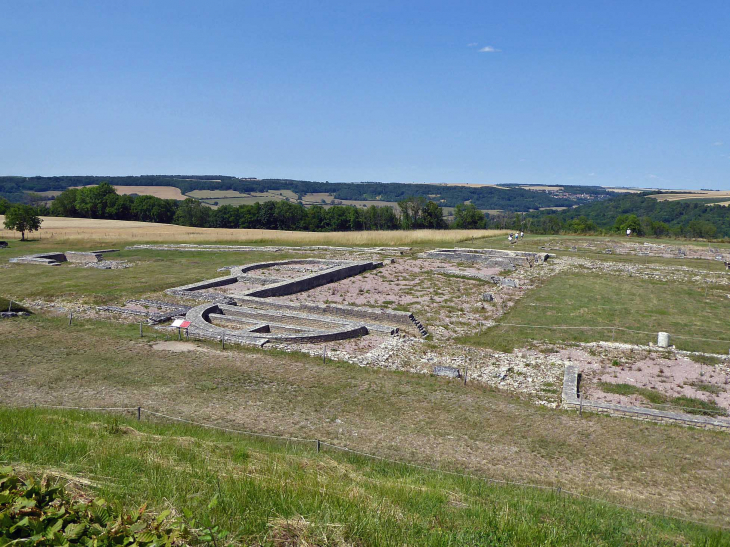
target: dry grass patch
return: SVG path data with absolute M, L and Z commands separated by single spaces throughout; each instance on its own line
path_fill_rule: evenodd
M 53 240 L 116 241 L 183 242 L 187 243 L 208 242 L 270 243 L 286 245 L 379 246 L 405 246 L 432 243 L 442 245 L 452 245 L 459 242 L 496 236 L 507 232 L 502 230 L 428 230 L 394 231 L 330 232 L 306 232 L 242 229 L 199 228 L 172 225 L 129 221 L 51 217 L 44 217 L 40 232 L 31 234 L 33 239 Z M 18 239 L 17 232 L 0 229 L 0 239 Z M 4 220 L 4 216 L 0 215 L 0 226 Z

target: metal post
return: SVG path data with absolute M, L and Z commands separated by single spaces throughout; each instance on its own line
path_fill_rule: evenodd
M 139 422 L 141 419 L 141 407 L 137 407 L 137 418 Z

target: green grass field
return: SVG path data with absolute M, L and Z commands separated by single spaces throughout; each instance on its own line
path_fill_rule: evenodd
M 594 273 L 571 272 L 550 278 L 540 287 L 526 294 L 498 322 L 509 324 L 570 328 L 562 329 L 503 326 L 492 327 L 482 334 L 463 337 L 461 342 L 506 351 L 528 346 L 534 341 L 565 342 L 614 341 L 646 345 L 650 342 L 656 342 L 656 333 L 663 330 L 673 335 L 672 342 L 678 349 L 727 354 L 730 347 L 730 325 L 728 321 L 728 306 L 727 287 L 658 281 L 632 277 Z M 642 334 L 611 329 L 617 327 L 650 333 Z M 697 340 L 689 337 L 729 341 L 725 342 Z
M 59 267 L 48 267 L 33 265 L 16 265 L 0 271 L 0 295 L 7 299 L 42 299 L 77 300 L 89 304 L 100 305 L 105 303 L 122 302 L 126 299 L 159 294 L 166 289 L 199 280 L 214 278 L 223 275 L 216 271 L 219 267 L 271 260 L 284 260 L 295 255 L 283 252 L 248 252 L 244 253 L 136 250 L 124 250 L 125 244 L 120 244 L 121 251 L 108 256 L 113 260 L 127 260 L 135 262 L 134 266 L 126 269 L 106 270 L 73 267 L 66 265 Z M 37 241 L 0 250 L 0 262 L 13 256 L 50 251 L 68 247 L 77 250 L 98 248 L 98 243 L 87 244 L 75 242 L 66 245 Z
M 190 426 L 153 423 L 107 414 L 39 409 L 0 409 L 0 460 L 24 473 L 57 475 L 92 494 L 100 496 L 119 509 L 134 510 L 146 503 L 153 513 L 169 509 L 179 514 L 188 509 L 198 521 L 222 528 L 231 534 L 225 541 L 241 545 L 493 545 L 608 546 L 639 545 L 658 546 L 671 545 L 730 546 L 729 532 L 657 516 L 650 516 L 554 492 L 500 485 L 384 462 L 327 449 L 318 455 L 313 445 L 287 444 Z

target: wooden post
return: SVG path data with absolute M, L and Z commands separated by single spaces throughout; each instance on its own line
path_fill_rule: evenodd
M 327 345 L 323 346 L 323 364 L 326 364 L 326 346 Z
M 144 337 L 143 336 L 143 324 L 141 321 L 139 324 L 139 328 L 140 338 Z
M 8 311 L 9 312 L 13 311 L 12 310 L 12 305 L 13 301 L 11 300 L 10 299 Z
M 224 333 L 221 337 L 222 347 L 223 350 L 225 350 L 225 335 Z
M 579 397 L 580 404 L 579 411 L 579 415 L 582 416 L 583 400 L 582 394 L 580 394 Z
M 467 382 L 468 370 L 468 365 L 464 370 L 464 373 L 463 382 L 465 386 Z
M 318 438 L 316 442 L 317 446 L 317 453 L 320 453 L 321 448 L 321 444 L 319 439 Z
M 72 325 L 73 315 L 72 311 L 71 313 L 70 311 L 69 320 L 69 325 Z
M 178 327 L 178 340 L 181 340 L 181 329 L 182 328 Z
M 137 418 L 139 422 L 141 419 L 141 407 L 137 407 Z

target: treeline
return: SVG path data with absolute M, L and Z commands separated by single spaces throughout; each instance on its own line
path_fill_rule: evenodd
M 104 182 L 99 185 L 65 190 L 53 200 L 50 207 L 43 205 L 35 206 L 38 215 L 167 223 L 197 227 L 266 229 L 302 231 L 341 231 L 419 229 L 423 228 L 438 229 L 447 228 L 442 209 L 436 203 L 417 197 L 410 197 L 400 202 L 398 214 L 391 206 L 359 208 L 347 205 L 334 205 L 330 207 L 314 206 L 306 208 L 301 204 L 285 201 L 270 201 L 240 206 L 224 205 L 215 209 L 191 198 L 182 201 L 168 200 L 146 195 L 139 196 L 119 195 L 109 183 Z M 484 215 L 473 206 L 462 206 L 458 210 L 471 212 L 471 221 L 458 218 L 460 226 L 466 227 L 475 222 L 474 227 L 483 227 L 486 223 Z M 12 205 L 8 202 L 0 200 L 0 214 Z
M 662 237 L 666 236 L 714 239 L 730 237 L 730 206 L 711 205 L 690 201 L 659 201 L 644 194 L 622 194 L 611 199 L 584 205 L 561 211 L 542 211 L 530 213 L 524 216 L 524 222 L 532 233 L 553 234 L 565 232 L 570 233 L 624 233 L 630 228 L 635 235 Z
M 15 202 L 27 201 L 27 192 L 61 191 L 71 187 L 93 185 L 105 182 L 119 186 L 175 186 L 185 194 L 195 190 L 228 190 L 248 193 L 275 190 L 290 190 L 300 198 L 309 193 L 328 193 L 338 200 L 374 200 L 397 202 L 410 197 L 420 197 L 431 200 L 443 207 L 454 207 L 458 204 L 468 202 L 480 209 L 501 210 L 511 212 L 536 210 L 546 207 L 567 207 L 588 202 L 587 196 L 608 198 L 611 194 L 601 187 L 565 187 L 575 198 L 555 197 L 545 192 L 533 191 L 515 187 L 506 188 L 370 182 L 354 183 L 338 183 L 276 179 L 249 180 L 219 175 L 145 175 L 134 177 L 64 176 L 52 177 L 0 177 L 0 196 Z

